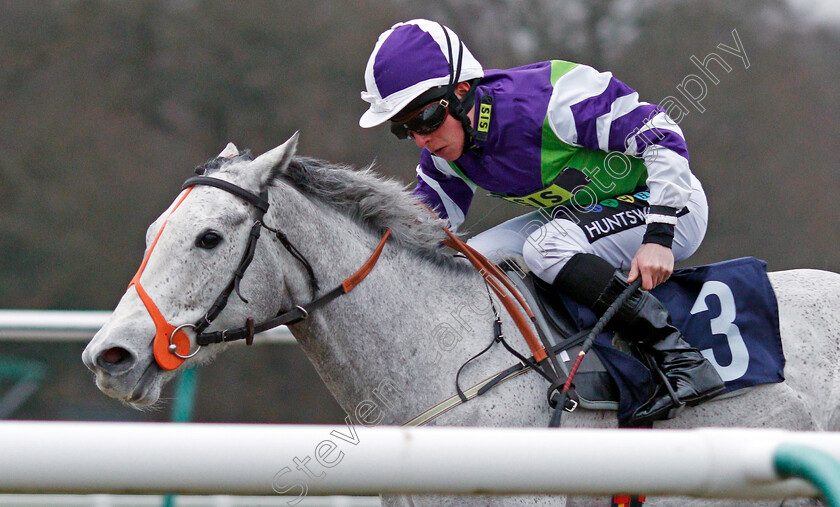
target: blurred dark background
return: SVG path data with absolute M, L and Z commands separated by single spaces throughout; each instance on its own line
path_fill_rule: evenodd
M 659 103 L 671 95 L 689 108 L 680 123 L 688 142 L 693 170 L 703 182 L 710 200 L 711 220 L 706 242 L 686 266 L 751 255 L 768 261 L 770 271 L 804 267 L 840 271 L 837 217 L 840 104 L 840 18 L 830 18 L 817 3 L 778 1 L 542 0 L 356 1 L 74 0 L 27 2 L 0 0 L 0 223 L 0 309 L 112 310 L 142 258 L 145 228 L 167 207 L 194 166 L 216 155 L 229 140 L 260 153 L 285 141 L 295 130 L 301 130 L 300 154 L 363 166 L 375 161 L 379 171 L 412 184 L 418 150 L 410 143 L 398 143 L 385 128 L 368 131 L 358 128 L 364 67 L 378 35 L 396 22 L 422 16 L 444 22 L 461 36 L 485 68 L 505 68 L 550 58 L 578 61 L 610 72 L 640 92 L 642 100 Z M 201 371 L 196 421 L 288 422 L 340 422 L 343 417 L 302 354 L 295 346 L 268 346 L 251 349 L 237 348 Z M 168 420 L 167 409 L 139 413 L 101 395 L 79 359 L 84 344 L 0 343 L 0 357 L 47 364 L 48 377 L 37 393 L 19 408 L 14 418 Z M 466 229 L 475 233 L 526 210 L 481 196 L 472 208 Z M 700 113 L 677 90 L 691 74 L 703 79 L 707 89 Z M 692 56 L 702 60 L 713 51 L 731 66 L 730 72 L 711 62 L 717 85 L 691 62 Z M 735 30 L 750 64 L 718 48 L 719 43 L 735 48 Z M 12 384 L 0 379 L 0 394 Z

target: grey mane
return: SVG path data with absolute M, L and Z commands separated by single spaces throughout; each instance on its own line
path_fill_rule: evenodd
M 376 174 L 371 166 L 361 169 L 307 157 L 294 157 L 285 172 L 279 175 L 274 184 L 284 181 L 302 193 L 332 207 L 378 235 L 384 234 L 386 229 L 391 229 L 391 241 L 439 265 L 459 269 L 467 267 L 448 254 L 439 245 L 446 237 L 441 220 L 433 216 L 415 200 L 402 184 Z M 237 156 L 229 158 L 214 158 L 195 168 L 196 174 L 207 175 L 222 172 L 228 168 L 235 171 L 236 162 L 254 160 L 250 150 L 243 150 Z
M 285 181 L 304 194 L 331 206 L 381 236 L 387 228 L 392 230 L 392 240 L 405 248 L 439 264 L 460 267 L 464 266 L 439 246 L 446 237 L 443 222 L 430 213 L 406 190 L 406 186 L 392 179 L 382 177 L 374 172 L 371 166 L 361 169 L 306 157 L 295 157 L 281 177 Z

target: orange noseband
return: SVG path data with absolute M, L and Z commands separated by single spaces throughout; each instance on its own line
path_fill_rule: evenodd
M 164 230 L 169 218 L 189 194 L 193 187 L 189 187 L 178 201 L 164 222 L 144 258 L 137 272 L 132 279 L 127 288 L 134 286 L 140 298 L 150 315 L 155 325 L 156 333 L 153 342 L 153 349 L 155 360 L 163 370 L 173 370 L 179 367 L 187 357 L 192 357 L 189 353 L 191 348 L 190 339 L 182 329 L 186 326 L 174 326 L 169 324 L 151 298 L 142 286 L 140 280 L 142 274 L 154 249 Z M 174 345 L 174 350 L 170 349 L 170 344 Z

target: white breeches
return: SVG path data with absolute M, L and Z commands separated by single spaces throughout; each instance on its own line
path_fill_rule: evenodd
M 641 244 L 646 227 L 644 219 L 647 212 L 646 192 L 602 201 L 590 210 L 560 206 L 553 209 L 540 209 L 505 222 L 471 238 L 468 243 L 497 265 L 509 257 L 522 257 L 533 274 L 550 284 L 568 260 L 575 254 L 586 253 L 597 255 L 621 270 L 629 270 L 631 262 Z M 692 196 L 677 221 L 672 249 L 676 261 L 685 260 L 697 250 L 706 232 L 708 220 L 708 203 L 700 181 L 692 175 Z

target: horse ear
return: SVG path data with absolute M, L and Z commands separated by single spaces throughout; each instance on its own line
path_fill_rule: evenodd
M 231 158 L 240 154 L 239 150 L 233 142 L 229 142 L 222 152 L 218 156 L 218 158 Z
M 265 186 L 267 184 L 285 171 L 296 151 L 299 134 L 299 132 L 295 132 L 291 138 L 281 145 L 257 157 L 254 162 L 263 173 L 261 177 L 261 185 Z

